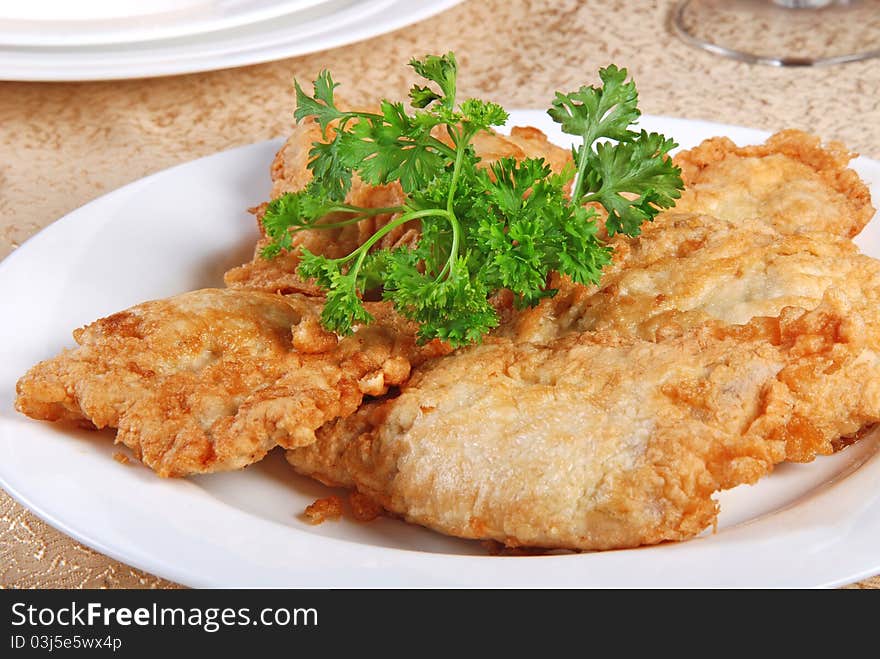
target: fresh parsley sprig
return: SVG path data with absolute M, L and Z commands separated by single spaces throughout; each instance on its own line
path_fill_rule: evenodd
M 314 178 L 304 190 L 283 195 L 269 204 L 261 222 L 271 241 L 262 253 L 267 259 L 293 247 L 292 237 L 298 231 L 341 227 L 381 213 L 393 218 L 350 254 L 333 260 L 300 247 L 299 275 L 313 279 L 328 292 L 321 320 L 327 328 L 344 335 L 372 319 L 360 300 L 365 291 L 379 289 L 401 314 L 419 323 L 420 340 L 441 339 L 456 347 L 477 341 L 500 321 L 489 297 L 501 289 L 511 290 L 519 307 L 532 305 L 556 292 L 546 284 L 555 270 L 582 284 L 597 284 L 603 267 L 610 261 L 611 249 L 601 240 L 595 203 L 605 208 L 607 234 L 638 235 L 640 224 L 672 205 L 683 187 L 679 171 L 667 156 L 674 143 L 661 135 L 631 130 L 639 115 L 636 90 L 625 69 L 610 66 L 599 71 L 602 87 L 585 86 L 569 94 L 557 93 L 549 113 L 565 132 L 581 138 L 572 151 L 577 170 L 555 175 L 542 159 L 503 159 L 482 168 L 471 142 L 476 134 L 504 124 L 509 115 L 497 104 L 472 98 L 456 103 L 457 63 L 453 53 L 410 61 L 411 67 L 428 83 L 410 88 L 410 112 L 401 104 L 382 99 L 378 112 L 339 110 L 333 93 L 337 85 L 326 70 L 315 79 L 311 96 L 296 82 L 297 122 L 313 117 L 322 130 L 323 141 L 311 145 L 309 166 Z M 361 208 L 345 203 L 354 172 L 368 185 L 399 183 L 405 195 L 404 204 L 390 208 Z M 414 247 L 374 248 L 392 230 L 416 219 L 421 224 L 421 235 Z
M 653 220 L 659 210 L 673 206 L 683 187 L 679 170 L 666 155 L 677 145 L 670 139 L 656 133 L 636 132 L 630 130 L 641 114 L 637 107 L 638 96 L 634 81 L 626 82 L 627 71 L 611 65 L 599 71 L 602 87 L 583 86 L 570 94 L 557 93 L 548 113 L 561 127 L 564 132 L 581 137 L 583 143 L 573 148 L 573 155 L 578 167 L 572 198 L 575 203 L 599 202 L 608 212 L 606 227 L 609 234 L 622 233 L 637 236 L 641 222 Z M 616 142 L 598 142 L 604 139 Z

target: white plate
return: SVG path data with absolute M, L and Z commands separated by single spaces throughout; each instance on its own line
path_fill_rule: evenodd
M 74 432 L 24 418 L 13 410 L 14 382 L 34 363 L 72 345 L 71 329 L 138 302 L 220 283 L 222 271 L 249 258 L 258 232 L 245 210 L 269 194 L 268 166 L 281 141 L 272 141 L 228 151 L 153 175 L 109 194 L 67 215 L 30 240 L 0 264 L 0 298 L 4 302 L 0 339 L 0 486 L 47 522 L 101 552 L 152 573 L 192 586 L 307 586 L 318 587 L 433 586 L 830 586 L 854 581 L 880 571 L 880 434 L 876 433 L 836 455 L 805 465 L 784 464 L 756 485 L 722 493 L 718 532 L 682 543 L 631 550 L 563 556 L 490 557 L 478 543 L 453 539 L 388 518 L 363 525 L 345 520 L 312 527 L 298 517 L 306 505 L 329 490 L 292 472 L 278 452 L 244 471 L 164 481 L 140 465 L 121 465 L 113 460 L 112 432 Z M 643 117 L 642 127 L 665 132 L 687 148 L 712 135 L 727 135 L 742 144 L 762 141 L 767 133 L 744 128 L 670 118 Z M 541 111 L 512 112 L 511 123 L 539 126 L 562 145 L 569 142 Z M 880 163 L 862 158 L 855 165 L 880 199 Z M 880 256 L 880 222 L 876 218 L 858 242 L 866 252 Z
M 161 40 L 80 47 L 26 47 L 0 46 L 0 80 L 62 81 L 79 80 L 100 80 L 170 75 L 242 66 L 291 57 L 348 44 L 392 31 L 432 16 L 456 4 L 462 0 L 328 0 L 318 5 L 300 11 L 236 28 Z
M 0 44 L 7 46 L 61 46 L 107 44 L 187 36 L 236 27 L 293 13 L 328 1 L 326 0 L 78 0 L 72 3 L 68 0 L 0 0 Z

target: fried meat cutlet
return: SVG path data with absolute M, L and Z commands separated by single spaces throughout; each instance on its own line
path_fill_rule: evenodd
M 503 135 L 495 132 L 481 131 L 474 136 L 472 143 L 477 154 L 482 159 L 481 166 L 486 166 L 503 158 L 513 158 L 517 160 L 522 160 L 528 158 L 543 158 L 553 171 L 559 173 L 567 166 L 573 163 L 571 151 L 553 144 L 541 130 L 533 127 L 522 127 L 516 126 L 511 128 L 509 135 Z
M 676 154 L 674 162 L 682 168 L 685 191 L 676 205 L 676 212 L 700 213 L 731 221 L 760 217 L 784 234 L 817 231 L 849 238 L 858 234 L 874 215 L 869 189 L 847 165 L 856 156 L 838 142 L 822 145 L 818 137 L 796 130 L 784 130 L 772 136 L 763 145 L 738 147 L 727 137 L 710 138 L 696 148 Z
M 756 481 L 789 455 L 805 460 L 830 451 L 836 438 L 855 435 L 880 419 L 880 355 L 866 343 L 865 324 L 841 294 L 831 294 L 811 313 L 789 307 L 776 319 L 756 319 L 743 327 L 711 322 L 660 342 L 602 332 L 575 333 L 544 346 L 494 339 L 423 366 L 395 400 L 364 405 L 356 414 L 321 428 L 318 443 L 286 453 L 296 470 L 332 484 L 352 486 L 403 518 L 453 536 L 494 540 L 510 545 L 584 550 L 622 548 L 690 538 L 713 523 L 718 512 L 713 492 Z
M 691 537 L 716 519 L 712 492 L 755 480 L 783 460 L 806 462 L 854 441 L 880 420 L 878 317 L 880 262 L 862 255 L 849 240 L 873 215 L 865 186 L 845 166 L 850 156 L 836 144 L 823 151 L 815 138 L 789 132 L 772 137 L 765 146 L 736 150 L 730 142 L 708 143 L 679 157 L 687 178 L 707 185 L 685 193 L 685 201 L 644 228 L 642 237 L 615 239 L 615 257 L 599 287 L 576 286 L 558 276 L 550 284 L 560 292 L 534 308 L 514 314 L 487 343 L 419 367 L 399 398 L 365 404 L 353 415 L 335 420 L 318 430 L 316 444 L 286 452 L 294 469 L 328 484 L 356 488 L 407 519 L 453 535 L 520 545 L 590 549 L 634 546 Z M 742 177 L 754 176 L 748 196 L 738 192 Z
M 632 546 L 693 536 L 713 520 L 711 492 L 754 480 L 781 460 L 805 462 L 849 444 L 880 420 L 880 262 L 862 254 L 846 239 L 820 233 L 784 235 L 759 220 L 728 222 L 705 216 L 668 214 L 635 239 L 623 242 L 599 289 L 558 282 L 560 294 L 514 316 L 486 346 L 459 352 L 419 368 L 399 399 L 363 405 L 355 414 L 319 428 L 315 445 L 286 454 L 294 469 L 328 484 L 356 488 L 410 520 L 455 535 L 519 544 L 586 549 Z M 681 464 L 677 478 L 709 482 L 708 489 L 674 490 L 678 509 L 655 490 L 637 491 L 643 510 L 625 496 L 617 501 L 630 528 L 625 533 L 587 507 L 615 492 L 629 493 L 656 465 L 622 475 L 609 447 L 627 447 L 644 428 L 659 434 L 646 444 L 667 469 Z M 667 442 L 665 424 L 712 443 L 715 454 L 698 442 Z M 555 464 L 530 465 L 534 441 L 538 451 L 554 456 Z M 672 512 L 653 518 L 644 511 L 656 497 Z M 569 463 L 582 465 L 576 481 L 565 481 Z M 763 444 L 772 458 L 757 460 L 750 452 Z M 715 474 L 726 462 L 733 471 L 728 479 Z M 684 508 L 703 511 L 688 522 Z M 579 456 L 596 456 L 588 469 Z M 557 515 L 563 509 L 576 517 L 567 521 Z M 454 500 L 458 512 L 441 513 Z M 744 460 L 754 472 L 738 472 Z M 586 482 L 581 491 L 571 483 Z
M 163 476 L 177 476 L 241 468 L 260 459 L 274 446 L 296 447 L 314 441 L 314 431 L 330 420 L 353 413 L 366 395 L 378 395 L 407 379 L 413 365 L 447 350 L 437 342 L 417 347 L 413 329 L 384 303 L 367 303 L 377 322 L 342 339 L 320 328 L 319 315 L 324 300 L 297 295 L 285 296 L 252 291 L 206 289 L 142 304 L 97 321 L 73 333 L 78 347 L 34 366 L 17 384 L 17 410 L 37 419 L 72 422 L 92 428 L 117 428 L 117 441 L 129 446 L 144 463 Z
M 772 137 L 764 146 L 739 149 L 726 140 L 713 140 L 677 158 L 691 187 L 673 212 L 664 214 L 637 239 L 617 238 L 615 261 L 598 288 L 574 286 L 557 277 L 560 294 L 517 316 L 484 344 L 422 365 L 397 399 L 365 403 L 355 414 L 334 420 L 318 430 L 315 444 L 286 452 L 295 469 L 329 484 L 354 488 L 409 520 L 455 536 L 495 540 L 506 544 L 579 549 L 629 547 L 691 537 L 712 523 L 718 511 L 713 492 L 757 480 L 782 460 L 808 461 L 860 436 L 880 419 L 877 298 L 880 287 L 879 263 L 860 254 L 848 240 L 874 215 L 866 188 L 845 165 L 852 156 L 836 143 L 822 149 L 817 139 L 790 130 Z

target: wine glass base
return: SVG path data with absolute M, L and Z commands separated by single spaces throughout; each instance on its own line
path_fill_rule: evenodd
M 681 0 L 674 9 L 671 19 L 673 30 L 688 44 L 719 55 L 747 62 L 778 66 L 820 66 L 857 61 L 880 56 L 880 0 L 830 0 L 807 2 L 791 0 Z

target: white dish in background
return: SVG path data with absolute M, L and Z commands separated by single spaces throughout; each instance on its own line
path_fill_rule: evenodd
M 0 45 L 0 80 L 59 81 L 120 79 L 171 75 L 242 66 L 291 57 L 345 45 L 396 30 L 434 15 L 462 1 L 460 0 L 326 0 L 319 4 L 302 10 L 234 28 L 172 38 L 116 44 L 56 47 L 21 47 Z
M 0 43 L 4 46 L 78 46 L 120 43 L 187 36 L 245 25 L 300 11 L 329 1 L 323 0 L 79 0 L 72 2 L 68 0 L 0 0 Z
M 738 586 L 783 587 L 831 586 L 855 581 L 880 571 L 880 433 L 874 433 L 844 451 L 806 465 L 784 464 L 753 487 L 744 486 L 719 494 L 722 509 L 717 531 L 683 543 L 599 553 L 492 558 L 479 543 L 451 538 L 386 517 L 364 525 L 348 520 L 312 526 L 299 517 L 306 505 L 331 490 L 293 473 L 277 451 L 264 461 L 239 472 L 201 476 L 187 480 L 162 480 L 140 464 L 122 465 L 113 460 L 112 432 L 74 431 L 23 417 L 13 410 L 15 380 L 33 364 L 73 345 L 71 329 L 141 301 L 222 283 L 221 272 L 250 258 L 257 233 L 252 217 L 244 211 L 269 195 L 268 166 L 281 142 L 277 140 L 228 151 L 158 173 L 109 194 L 73 212 L 30 239 L 0 265 L 0 296 L 4 301 L 4 321 L 0 326 L 0 486 L 50 524 L 101 552 L 159 576 L 192 586 L 282 586 L 327 587 L 439 586 L 599 587 Z M 713 135 L 727 135 L 739 143 L 758 143 L 768 135 L 760 131 L 705 122 L 643 116 L 642 127 L 662 131 L 688 148 Z M 542 111 L 513 111 L 510 123 L 538 126 L 560 144 L 570 143 Z M 854 166 L 880 199 L 880 163 L 860 157 Z M 875 219 L 857 240 L 865 252 L 880 257 L 880 220 Z

